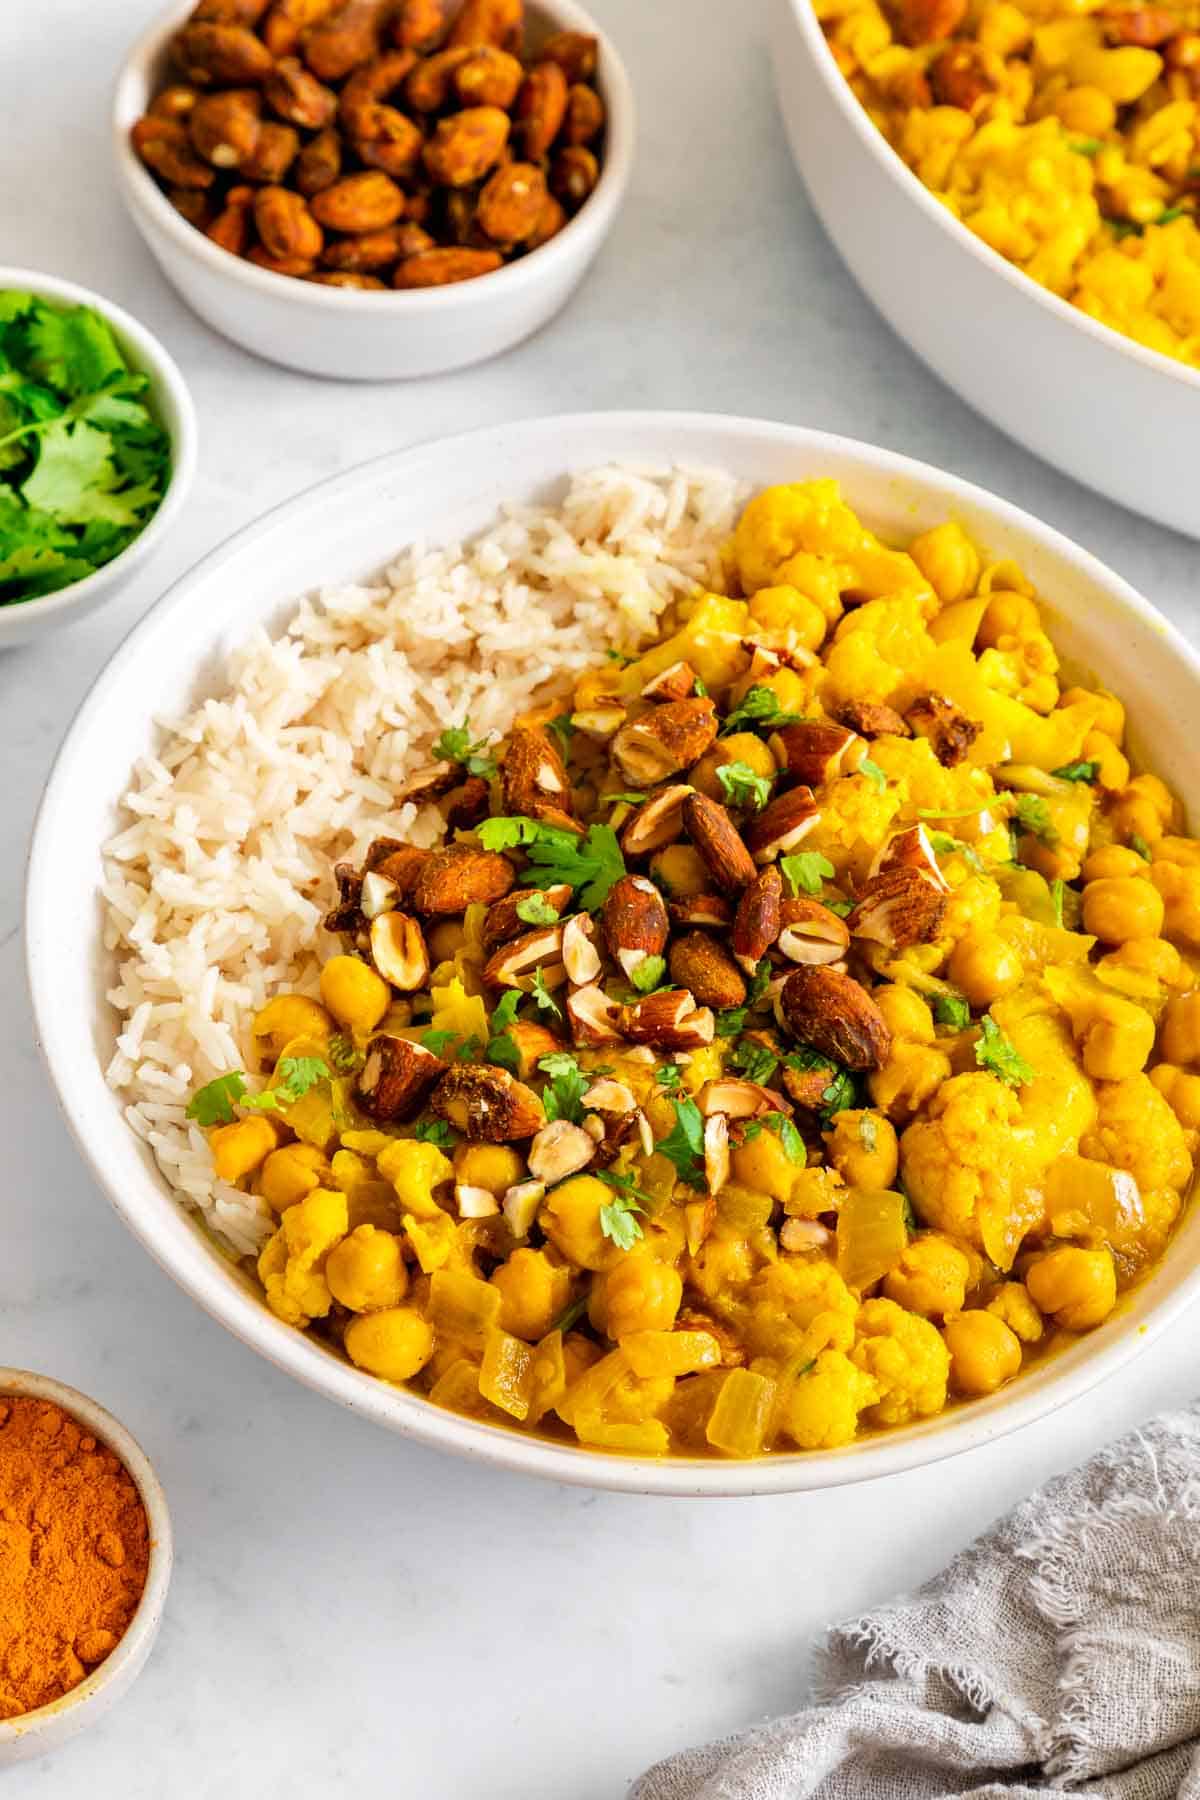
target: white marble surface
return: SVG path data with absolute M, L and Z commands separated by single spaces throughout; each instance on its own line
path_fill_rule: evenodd
M 582 293 L 545 333 L 490 366 L 422 384 L 345 387 L 274 370 L 217 339 L 175 300 L 120 210 L 109 171 L 107 95 L 123 47 L 155 12 L 154 0 L 18 0 L 0 10 L 6 113 L 0 143 L 4 258 L 79 279 L 133 310 L 169 343 L 194 388 L 203 436 L 198 482 L 184 522 L 153 568 L 99 618 L 0 663 L 0 737 L 6 786 L 0 875 L 0 1091 L 7 1165 L 0 1193 L 0 1360 L 50 1372 L 88 1389 L 125 1419 L 157 1461 L 173 1506 L 179 1558 L 161 1644 L 135 1693 L 92 1733 L 50 1760 L 11 1773 L 6 1791 L 74 1800 L 120 1792 L 135 1800 L 384 1792 L 451 1800 L 610 1800 L 655 1755 L 796 1703 L 820 1627 L 928 1574 L 1014 1497 L 1126 1425 L 1192 1392 L 1200 1319 L 1178 1327 L 1119 1380 L 1037 1428 L 950 1465 L 826 1497 L 702 1503 L 586 1495 L 451 1462 L 386 1437 L 288 1382 L 202 1316 L 125 1233 L 82 1168 L 57 1115 L 28 1033 L 20 928 L 22 855 L 41 784 L 74 707 L 121 636 L 177 574 L 229 532 L 312 481 L 393 446 L 495 420 L 584 407 L 694 407 L 786 418 L 877 441 L 945 465 L 1034 510 L 1105 557 L 1186 628 L 1196 628 L 1197 547 L 1120 511 L 1037 463 L 969 413 L 903 350 L 857 293 L 823 237 L 790 167 L 769 90 L 763 0 L 592 0 L 626 51 L 642 110 L 639 163 L 624 216 Z

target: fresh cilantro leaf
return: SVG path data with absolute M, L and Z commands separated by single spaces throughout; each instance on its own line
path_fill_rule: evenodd
M 576 730 L 570 712 L 564 712 L 548 722 L 546 729 L 558 738 L 563 760 L 569 760 L 571 740 Z
M 772 782 L 770 777 L 760 776 L 743 760 L 717 766 L 716 774 L 728 805 L 740 807 L 745 806 L 761 812 L 770 797 Z
M 431 1029 L 424 1032 L 419 1040 L 422 1047 L 438 1057 L 442 1057 L 451 1044 L 457 1041 L 459 1034 L 449 1030 L 437 1030 Z
M 648 797 L 644 792 L 635 792 L 629 791 L 610 794 L 603 796 L 601 803 L 605 805 L 626 804 L 634 805 L 639 804 Z
M 235 1120 L 234 1106 L 242 1101 L 246 1091 L 244 1074 L 239 1071 L 232 1071 L 216 1078 L 196 1091 L 188 1106 L 186 1116 L 205 1127 L 231 1123 Z
M 549 1013 L 552 1017 L 561 1019 L 562 1015 L 561 1009 L 546 986 L 543 971 L 539 968 L 534 971 L 530 993 L 539 1010 Z
M 277 1065 L 274 1092 L 278 1099 L 285 1104 L 290 1104 L 299 1099 L 321 1081 L 331 1079 L 333 1072 L 323 1058 L 310 1057 L 290 1058 L 285 1057 Z
M 869 1112 L 864 1112 L 858 1122 L 858 1135 L 860 1143 L 864 1149 L 870 1154 L 876 1151 L 878 1144 L 878 1123 L 875 1117 Z
M 761 1085 L 770 1082 L 778 1066 L 779 1057 L 773 1050 L 748 1038 L 743 1037 L 734 1045 L 729 1058 L 729 1065 L 747 1080 Z
M 938 855 L 958 854 L 975 871 L 982 872 L 984 867 L 982 859 L 974 848 L 962 840 L 942 831 L 931 831 L 927 834 L 931 846 Z
M 335 1034 L 328 1042 L 329 1059 L 336 1071 L 342 1074 L 353 1073 L 360 1067 L 364 1059 L 349 1038 L 341 1034 Z
M 519 1005 L 523 996 L 520 990 L 512 989 L 504 994 L 491 1014 L 489 1021 L 489 1036 L 484 1052 L 485 1061 L 515 1074 L 520 1070 L 520 1057 L 516 1045 L 508 1034 L 511 1025 L 515 1022 Z
M 715 1021 L 715 1032 L 722 1037 L 737 1036 L 744 1028 L 748 1013 L 761 997 L 769 985 L 773 971 L 769 961 L 765 956 L 760 962 L 749 985 L 746 1001 L 740 1006 L 723 1010 L 717 1013 Z
M 803 722 L 803 715 L 786 711 L 781 708 L 778 696 L 772 689 L 760 684 L 754 684 L 748 690 L 735 710 L 727 716 L 722 726 L 720 736 L 728 735 L 739 727 L 746 726 L 757 731 L 772 730 L 788 724 Z
M 710 695 L 707 685 L 701 680 L 699 676 L 695 676 L 693 684 L 694 696 L 700 698 L 706 698 Z
M 886 789 L 887 779 L 885 772 L 870 758 L 864 758 L 855 772 L 865 777 L 879 793 Z
M 648 955 L 634 969 L 629 978 L 633 987 L 639 994 L 649 994 L 659 986 L 666 972 L 666 960 L 660 955 Z
M 656 1083 L 669 1095 L 679 1091 L 682 1078 L 681 1071 L 678 1065 L 671 1063 L 659 1065 L 655 1072 Z
M 587 1310 L 590 1296 L 586 1292 L 569 1304 L 553 1322 L 550 1329 L 565 1334 L 570 1331 Z
M 833 879 L 835 872 L 834 865 L 823 854 L 814 851 L 802 852 L 782 857 L 779 865 L 784 878 L 790 883 L 792 893 L 814 895 L 820 892 L 822 881 Z
M 583 1117 L 582 1097 L 590 1085 L 590 1077 L 583 1073 L 575 1057 L 568 1052 L 553 1052 L 539 1059 L 537 1068 L 549 1078 L 542 1097 L 547 1120 L 562 1119 L 578 1124 Z
M 605 650 L 605 655 L 607 659 L 623 667 L 631 664 L 634 658 L 615 649 L 609 648 Z
M 471 740 L 469 719 L 464 719 L 461 726 L 445 729 L 432 747 L 432 754 L 438 760 L 459 762 L 469 774 L 491 780 L 497 775 L 497 763 L 489 753 L 491 745 L 488 739 Z
M 611 1201 L 602 1205 L 599 1210 L 599 1223 L 602 1234 L 623 1251 L 628 1251 L 644 1235 L 641 1223 L 634 1215 L 643 1210 L 637 1200 L 630 1195 L 617 1192 Z
M 1050 896 L 1055 915 L 1055 922 L 1058 927 L 1063 927 L 1064 921 L 1064 906 L 1065 884 L 1063 878 L 1057 878 L 1050 883 Z
M 963 1030 L 969 1025 L 971 1016 L 969 1004 L 963 997 L 955 995 L 938 995 L 934 1000 L 934 1015 L 937 1022 L 955 1030 Z
M 447 1149 L 452 1145 L 454 1135 L 448 1123 L 439 1119 L 425 1119 L 417 1122 L 412 1128 L 412 1136 L 415 1140 L 428 1142 L 443 1150 Z
M 1054 777 L 1071 782 L 1093 783 L 1099 772 L 1099 762 L 1094 760 L 1081 760 L 1066 764 L 1050 772 Z
M 559 915 L 556 909 L 539 893 L 534 892 L 529 899 L 517 902 L 515 910 L 517 917 L 526 923 L 535 926 L 551 925 L 557 923 Z
M 859 1098 L 856 1081 L 847 1069 L 838 1069 L 822 1095 L 822 1103 L 819 1115 L 822 1125 L 826 1127 L 839 1112 L 855 1107 Z
M 490 1016 L 489 1025 L 490 1031 L 494 1034 L 506 1029 L 515 1021 L 522 996 L 519 989 L 510 989 L 502 997 Z
M 781 1112 L 771 1112 L 762 1116 L 762 1123 L 778 1137 L 789 1160 L 803 1166 L 807 1160 L 807 1155 L 802 1137 L 791 1119 Z
M 656 1144 L 656 1152 L 665 1157 L 673 1164 L 680 1179 L 687 1185 L 702 1186 L 704 1181 L 703 1147 L 704 1137 L 703 1118 L 695 1101 L 687 1096 L 672 1096 L 676 1118 L 670 1133 Z
M 542 828 L 535 820 L 518 815 L 492 817 L 481 822 L 476 830 L 481 844 L 487 851 L 500 851 L 530 844 Z
M 1045 799 L 1038 795 L 1023 793 L 1017 796 L 1014 820 L 1019 831 L 1033 836 L 1050 848 L 1058 843 L 1058 834 L 1052 823 Z
M 625 865 L 615 833 L 610 826 L 592 825 L 584 836 L 520 816 L 493 818 L 482 822 L 478 829 L 479 840 L 488 851 L 523 847 L 540 878 L 548 883 L 565 882 L 579 891 L 579 902 L 588 912 L 600 907 L 612 886 L 625 874 Z
M 1036 1073 L 989 1014 L 981 1019 L 981 1035 L 975 1047 L 976 1063 L 1007 1085 L 1015 1088 L 1033 1081 Z
M 1129 839 L 1129 847 L 1140 857 L 1149 863 L 1152 859 L 1151 849 L 1145 838 L 1138 834 L 1132 834 Z

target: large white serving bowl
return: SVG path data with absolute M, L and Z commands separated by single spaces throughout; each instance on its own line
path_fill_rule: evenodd
M 543 326 L 560 310 L 588 269 L 616 218 L 632 169 L 635 133 L 633 93 L 612 40 L 576 0 L 532 0 L 527 9 L 533 42 L 558 29 L 595 35 L 600 41 L 596 83 L 606 105 L 607 125 L 599 180 L 591 196 L 564 228 L 545 245 L 488 275 L 441 288 L 382 292 L 332 288 L 276 274 L 220 249 L 176 211 L 130 146 L 130 130 L 169 74 L 168 44 L 194 7 L 194 0 L 178 0 L 133 47 L 117 80 L 112 116 L 113 148 L 120 191 L 135 225 L 165 274 L 192 309 L 214 329 L 261 357 L 316 375 L 367 381 L 426 376 L 466 366 L 501 353 Z
M 877 130 L 838 69 L 809 0 L 774 0 L 773 45 L 777 93 L 794 158 L 822 222 L 857 281 L 885 318 L 934 372 L 1002 430 L 1069 475 L 1136 511 L 1193 536 L 1200 536 L 1200 373 L 1109 329 L 1030 279 L 979 239 L 927 190 Z
M 1102 1328 L 990 1399 L 841 1451 L 740 1462 L 694 1459 L 661 1462 L 596 1453 L 473 1422 L 363 1373 L 269 1313 L 249 1277 L 230 1264 L 174 1200 L 146 1148 L 128 1127 L 102 1073 L 112 1053 L 115 1021 L 104 1000 L 112 969 L 101 942 L 99 908 L 80 903 L 101 881 L 101 846 L 118 827 L 117 805 L 134 762 L 156 744 L 153 716 L 175 715 L 224 688 L 226 657 L 259 625 L 279 630 L 302 593 L 368 575 L 417 535 L 436 543 L 486 529 L 502 500 L 545 501 L 562 492 L 564 473 L 611 461 L 724 467 L 754 485 L 820 475 L 840 478 L 847 498 L 884 535 L 904 539 L 950 516 L 999 558 L 1016 558 L 1039 590 L 1055 640 L 1078 667 L 1110 680 L 1128 702 L 1134 753 L 1153 746 L 1153 765 L 1185 795 L 1197 790 L 1200 768 L 1194 721 L 1200 710 L 1200 660 L 1148 603 L 1093 557 L 1021 511 L 947 474 L 876 448 L 797 427 L 695 414 L 614 413 L 560 417 L 503 426 L 388 455 L 319 485 L 275 510 L 208 556 L 155 607 L 113 658 L 79 713 L 56 762 L 35 828 L 27 886 L 27 955 L 37 1035 L 66 1120 L 97 1180 L 134 1234 L 186 1290 L 244 1342 L 315 1389 L 403 1435 L 512 1469 L 593 1487 L 691 1495 L 736 1495 L 822 1488 L 890 1474 L 986 1443 L 1076 1397 L 1121 1366 L 1200 1293 L 1200 1208 L 1188 1211 L 1162 1268 Z

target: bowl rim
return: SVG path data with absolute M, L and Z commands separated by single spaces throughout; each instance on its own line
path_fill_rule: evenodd
M 193 483 L 198 457 L 198 426 L 195 406 L 180 368 L 165 346 L 147 327 L 115 302 L 69 279 L 14 265 L 0 265 L 0 292 L 27 290 L 46 300 L 86 306 L 100 313 L 114 330 L 123 348 L 131 346 L 143 372 L 160 381 L 169 394 L 177 421 L 158 418 L 172 447 L 170 475 L 161 502 L 142 530 L 118 556 L 68 587 L 0 610 L 0 644 L 4 644 L 6 618 L 49 617 L 93 597 L 117 575 L 129 575 L 135 563 L 148 555 L 180 513 Z
M 173 0 L 172 6 L 138 37 L 122 64 L 114 84 L 111 117 L 114 155 L 125 198 L 180 249 L 218 276 L 268 298 L 289 300 L 318 313 L 387 316 L 445 315 L 450 309 L 486 306 L 486 295 L 511 296 L 571 262 L 585 235 L 599 240 L 607 233 L 623 197 L 633 163 L 636 127 L 633 89 L 623 61 L 607 31 L 575 0 L 536 0 L 558 26 L 596 36 L 600 46 L 598 85 L 607 108 L 605 150 L 596 187 L 576 214 L 549 242 L 478 279 L 433 288 L 387 291 L 334 288 L 261 269 L 214 244 L 173 207 L 131 147 L 128 133 L 143 109 L 136 89 L 150 90 L 149 68 L 194 7 L 194 0 Z
M 102 670 L 65 736 L 45 788 L 30 843 L 25 886 L 26 968 L 38 1045 L 60 1108 L 85 1161 L 114 1208 L 159 1265 L 234 1336 L 307 1386 L 404 1436 L 515 1472 L 597 1489 L 653 1494 L 731 1496 L 807 1491 L 852 1484 L 943 1460 L 1043 1418 L 1124 1366 L 1169 1325 L 1200 1291 L 1200 1261 L 1151 1303 L 1143 1320 L 1114 1332 L 1111 1342 L 1065 1351 L 1044 1383 L 1012 1387 L 957 1412 L 831 1451 L 784 1453 L 741 1462 L 714 1458 L 638 1458 L 537 1438 L 458 1415 L 358 1370 L 273 1316 L 258 1298 L 219 1268 L 220 1255 L 210 1241 L 193 1269 L 176 1249 L 184 1232 L 203 1232 L 174 1202 L 160 1173 L 146 1175 L 156 1199 L 153 1210 L 108 1172 L 105 1145 L 128 1128 L 116 1109 L 103 1139 L 94 1139 L 69 1074 L 80 1054 L 79 1036 L 56 1008 L 49 973 L 58 952 L 39 924 L 52 892 L 56 815 L 71 787 L 72 766 L 120 693 L 126 673 L 177 612 L 260 537 L 302 526 L 317 496 L 332 502 L 384 467 L 416 483 L 426 458 L 454 460 L 485 444 L 493 461 L 503 462 L 505 449 L 551 436 L 556 446 L 602 426 L 622 435 L 626 457 L 638 460 L 640 438 L 670 431 L 680 464 L 710 467 L 722 452 L 688 445 L 739 434 L 793 456 L 854 458 L 873 476 L 938 489 L 949 517 L 981 512 L 994 530 L 1007 529 L 1066 563 L 1156 637 L 1184 667 L 1200 698 L 1200 657 L 1177 629 L 1121 577 L 1059 531 L 973 483 L 892 451 L 806 427 L 725 415 L 662 411 L 601 411 L 548 417 L 483 428 L 386 453 L 317 483 L 271 509 L 208 553 L 151 608 Z
M 58 1379 L 13 1366 L 0 1366 L 0 1398 L 25 1397 L 55 1403 L 119 1457 L 136 1486 L 146 1512 L 149 1528 L 149 1557 L 146 1580 L 138 1604 L 122 1637 L 106 1658 L 81 1682 L 54 1701 L 12 1719 L 0 1720 L 0 1755 L 31 1732 L 44 1733 L 49 1741 L 54 1727 L 69 1720 L 74 1730 L 77 1712 L 102 1698 L 131 1662 L 148 1651 L 147 1637 L 153 1638 L 160 1622 L 173 1564 L 173 1538 L 166 1495 L 149 1457 L 126 1427 L 96 1400 Z
M 788 10 L 814 65 L 843 116 L 876 163 L 926 217 L 987 270 L 1054 317 L 1088 334 L 1103 348 L 1121 352 L 1154 374 L 1173 378 L 1186 386 L 1200 389 L 1200 370 L 1143 344 L 1088 314 L 1034 280 L 976 235 L 933 196 L 871 120 L 836 63 L 818 20 L 811 0 L 779 0 Z

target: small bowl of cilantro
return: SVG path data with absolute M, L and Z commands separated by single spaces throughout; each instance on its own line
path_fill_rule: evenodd
M 0 268 L 0 647 L 25 641 L 96 608 L 151 553 L 182 504 L 194 471 L 196 438 L 194 410 L 180 371 L 160 344 L 129 315 L 84 288 L 27 270 Z

